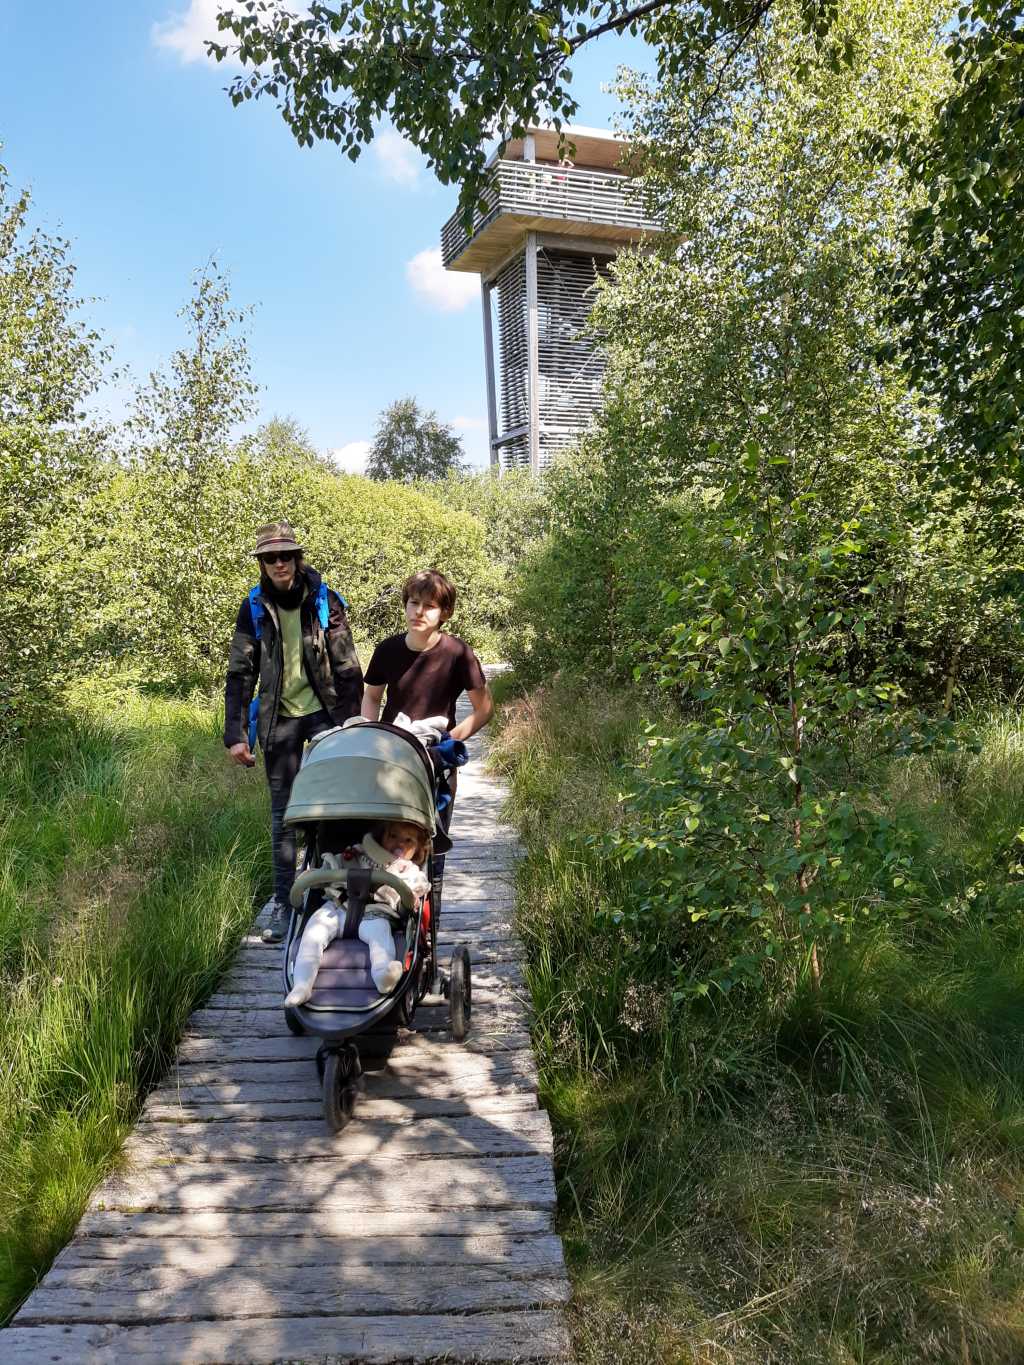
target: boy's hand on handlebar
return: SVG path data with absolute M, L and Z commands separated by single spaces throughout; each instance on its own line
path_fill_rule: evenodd
M 240 766 L 251 767 L 255 766 L 255 758 L 247 741 L 243 741 L 230 746 L 228 751 L 233 761 Z

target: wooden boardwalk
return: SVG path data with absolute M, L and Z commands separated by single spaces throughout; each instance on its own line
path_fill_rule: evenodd
M 440 928 L 442 964 L 458 942 L 469 945 L 473 961 L 473 1023 L 466 1044 L 447 1037 L 447 1005 L 425 1003 L 382 1071 L 368 1073 L 351 1124 L 332 1138 L 322 1118 L 314 1040 L 289 1036 L 280 1010 L 280 950 L 247 937 L 221 990 L 193 1017 L 171 1073 L 150 1098 L 118 1171 L 96 1192 L 73 1240 L 0 1338 L 3 1365 L 41 1365 L 45 1362 L 165 1362 L 182 1365 L 302 1361 L 513 1361 L 566 1359 L 569 1351 L 562 1310 L 570 1292 L 559 1239 L 551 1230 L 555 1198 L 550 1124 L 538 1104 L 518 952 L 510 923 L 515 835 L 499 823 L 503 789 L 476 762 L 462 770 Z

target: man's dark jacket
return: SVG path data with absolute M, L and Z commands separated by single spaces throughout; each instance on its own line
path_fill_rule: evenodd
M 230 650 L 225 693 L 225 747 L 230 747 L 247 739 L 249 705 L 258 679 L 260 700 L 258 735 L 260 747 L 265 751 L 273 744 L 274 730 L 279 709 L 283 669 L 282 645 L 277 609 L 268 591 L 259 596 L 264 609 L 261 624 L 261 638 L 256 638 L 248 595 L 241 604 Z M 307 566 L 303 570 L 306 588 L 300 607 L 304 672 L 323 707 L 337 725 L 360 711 L 363 689 L 362 674 L 342 600 L 334 591 L 328 590 L 329 622 L 326 631 L 321 627 L 315 601 L 322 575 Z

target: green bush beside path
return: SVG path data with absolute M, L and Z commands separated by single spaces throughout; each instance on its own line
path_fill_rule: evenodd
M 555 1123 L 560 1223 L 575 1281 L 574 1332 L 580 1365 L 715 1361 L 911 1365 L 924 1361 L 1010 1365 L 1024 1355 L 1024 1055 L 1024 726 L 1015 710 L 998 710 L 968 719 L 979 750 L 904 760 L 856 777 L 860 798 L 881 805 L 916 835 L 914 914 L 872 925 L 826 953 L 820 995 L 799 963 L 725 995 L 672 999 L 679 946 L 670 926 L 637 932 L 638 887 L 628 865 L 605 855 L 607 830 L 629 815 L 628 792 L 646 761 L 645 722 L 672 723 L 636 695 L 592 689 L 564 678 L 505 706 L 495 760 L 512 781 L 511 811 L 527 843 L 518 883 L 518 921 L 527 949 L 543 1098 Z M 648 807 L 648 834 L 658 840 L 659 823 Z
M 217 709 L 202 701 L 157 700 L 110 685 L 76 697 L 69 722 L 58 731 L 40 732 L 0 756 L 0 1184 L 0 1322 L 13 1311 L 70 1234 L 93 1188 L 114 1160 L 149 1085 L 162 1072 L 189 1014 L 213 989 L 251 917 L 265 869 L 266 814 L 262 775 L 229 768 L 224 758 Z

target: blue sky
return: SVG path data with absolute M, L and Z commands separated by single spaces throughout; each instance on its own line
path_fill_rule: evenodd
M 485 407 L 478 277 L 442 275 L 438 262 L 439 228 L 455 207 L 456 191 L 440 185 L 409 146 L 389 130 L 353 165 L 332 146 L 299 149 L 270 101 L 233 108 L 224 90 L 232 74 L 203 57 L 201 39 L 212 32 L 217 0 L 56 0 L 0 0 L 0 44 L 5 82 L 0 104 L 0 159 L 15 185 L 32 188 L 35 222 L 70 239 L 79 293 L 130 379 L 103 392 L 103 407 L 115 418 L 123 412 L 133 386 L 183 341 L 178 311 L 189 294 L 191 274 L 213 254 L 229 273 L 235 306 L 256 305 L 248 332 L 255 379 L 261 384 L 260 417 L 292 416 L 304 426 L 318 449 L 334 451 L 341 466 L 357 468 L 384 405 L 409 392 L 458 429 L 473 463 L 486 462 Z M 583 51 L 573 71 L 581 125 L 610 126 L 616 103 L 603 89 L 620 63 L 646 67 L 649 55 L 639 40 L 609 36 Z

